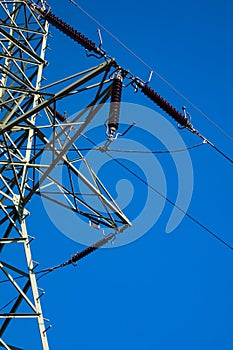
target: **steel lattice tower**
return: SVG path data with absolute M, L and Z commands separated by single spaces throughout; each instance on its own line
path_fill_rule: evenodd
M 47 44 L 49 23 L 39 10 L 47 12 L 43 0 L 39 0 L 35 3 L 21 0 L 0 0 L 0 164 L 0 223 L 1 227 L 0 244 L 1 255 L 0 268 L 1 281 L 5 279 L 5 283 L 0 284 L 1 307 L 0 314 L 0 347 L 8 349 L 49 349 L 46 333 L 48 326 L 42 313 L 40 297 L 42 293 L 38 287 L 35 270 L 36 264 L 32 258 L 30 246 L 33 234 L 27 224 L 28 210 L 29 203 L 34 195 L 40 195 L 74 212 L 95 223 L 100 223 L 115 230 L 122 230 L 130 224 L 96 175 L 79 150 L 75 143 L 82 132 L 110 97 L 112 89 L 112 81 L 107 80 L 110 70 L 115 68 L 114 60 L 106 59 L 98 65 L 81 72 L 76 73 L 71 77 L 42 88 L 42 73 L 47 64 L 45 55 Z M 85 109 L 68 122 L 57 110 L 57 101 L 86 90 L 91 91 L 93 95 Z M 63 183 L 58 182 L 52 170 L 62 165 L 65 179 Z M 34 344 L 27 344 L 27 333 L 32 331 L 36 339 Z M 76 186 L 77 176 L 86 189 L 82 194 Z M 80 161 L 85 164 L 87 170 L 83 174 L 79 168 Z M 20 339 L 15 338 L 19 331 L 23 333 Z M 91 194 L 92 200 L 91 204 L 87 201 Z M 46 159 L 42 158 L 45 151 L 47 155 Z M 63 89 L 59 89 L 61 83 Z M 68 152 L 72 147 L 72 153 Z M 62 194 L 64 200 L 60 200 Z

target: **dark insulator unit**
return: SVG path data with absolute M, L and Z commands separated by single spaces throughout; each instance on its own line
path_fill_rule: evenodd
M 106 244 L 111 240 L 114 239 L 115 235 L 113 234 L 108 234 L 110 235 L 106 236 L 102 239 L 91 246 L 87 247 L 87 248 L 80 252 L 77 252 L 71 259 L 60 265 L 60 267 L 63 267 L 68 265 L 73 264 L 77 262 L 82 259 L 96 250 L 100 248 Z
M 139 83 L 138 86 L 144 94 L 160 107 L 162 109 L 175 120 L 182 126 L 185 127 L 192 129 L 192 125 L 187 118 L 171 105 L 155 91 L 151 88 L 148 86 L 141 83 Z
M 47 11 L 43 9 L 38 6 L 36 6 L 36 10 L 51 24 L 68 36 L 72 39 L 77 42 L 86 49 L 95 53 L 98 55 L 102 55 L 102 54 L 101 50 L 97 47 L 95 43 L 90 40 L 82 34 L 55 15 L 49 11 Z
M 118 128 L 120 112 L 120 108 L 122 89 L 122 77 L 119 75 L 117 75 L 113 82 L 112 87 L 111 101 L 109 117 L 108 119 L 109 137 L 111 138 L 113 137 L 115 132 Z

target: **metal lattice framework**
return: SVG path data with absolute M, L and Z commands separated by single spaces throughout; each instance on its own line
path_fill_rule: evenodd
M 37 285 L 35 270 L 36 265 L 33 261 L 30 246 L 32 238 L 27 223 L 29 202 L 35 194 L 42 196 L 74 212 L 95 223 L 100 223 L 117 231 L 126 228 L 130 223 L 91 168 L 76 145 L 76 141 L 80 135 L 111 95 L 112 82 L 107 79 L 110 70 L 115 68 L 114 59 L 105 60 L 97 66 L 75 74 L 71 77 L 42 88 L 43 70 L 47 64 L 45 57 L 48 35 L 48 22 L 38 11 L 38 7 L 46 12 L 44 0 L 39 0 L 34 4 L 23 0 L 7 1 L 0 1 L 0 169 L 0 223 L 1 227 L 0 248 L 2 255 L 0 266 L 1 281 L 5 278 L 5 283 L 0 284 L 1 305 L 0 316 L 0 346 L 6 349 L 31 349 L 31 344 L 27 344 L 27 332 L 32 331 L 35 336 L 34 348 L 49 349 L 46 333 L 48 326 L 42 312 L 40 298 L 42 294 Z M 77 92 L 91 89 L 90 100 L 85 109 L 68 121 L 57 110 L 57 102 Z M 54 174 L 54 168 L 63 166 L 65 181 L 60 183 Z M 82 194 L 77 186 L 77 176 L 86 190 Z M 79 165 L 82 161 L 86 169 L 84 173 L 79 170 Z M 22 335 L 20 339 L 15 338 L 20 328 Z M 62 90 L 58 89 L 61 82 Z
M 107 101 L 111 102 L 108 113 L 108 122 L 107 127 L 108 137 L 102 151 L 106 150 L 115 137 L 119 122 L 121 96 L 124 78 L 128 80 L 127 86 L 132 85 L 135 89 L 140 91 L 184 128 L 197 135 L 222 154 L 217 148 L 194 128 L 184 109 L 184 114 L 179 112 L 146 83 L 118 65 L 115 60 L 107 56 L 104 50 L 51 12 L 44 0 L 0 0 L 0 228 L 0 249 L 1 253 L 0 268 L 0 347 L 7 349 L 31 349 L 32 344 L 28 344 L 27 335 L 32 332 L 34 340 L 33 349 L 49 349 L 46 332 L 50 325 L 42 314 L 41 299 L 43 292 L 38 286 L 35 269 L 37 265 L 32 258 L 30 244 L 33 239 L 28 222 L 30 203 L 35 195 L 40 196 L 64 209 L 81 216 L 86 223 L 90 222 L 95 226 L 103 225 L 113 230 L 113 233 L 88 247 L 82 254 L 77 254 L 65 263 L 55 266 L 54 270 L 77 261 L 106 243 L 113 237 L 132 224 L 120 209 L 81 152 L 79 141 L 87 127 L 99 113 Z M 50 23 L 76 43 L 85 48 L 89 55 L 100 59 L 99 64 L 44 86 L 43 70 L 48 64 L 45 57 Z M 68 119 L 58 111 L 60 101 L 67 98 L 72 99 L 82 95 L 87 92 L 86 97 L 80 100 L 80 111 Z

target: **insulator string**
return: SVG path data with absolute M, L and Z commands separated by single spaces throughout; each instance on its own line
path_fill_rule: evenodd
M 109 241 L 113 241 L 116 237 L 116 233 L 113 233 L 106 236 L 97 242 L 80 252 L 76 252 L 70 259 L 58 265 L 56 265 L 52 267 L 44 269 L 40 271 L 36 272 L 36 274 L 43 274 L 37 279 L 40 279 L 45 275 L 56 270 L 67 266 L 72 264 L 73 265 L 93 252 L 107 244 Z
M 109 137 L 112 138 L 118 129 L 120 113 L 120 107 L 122 91 L 122 78 L 120 74 L 118 74 L 114 79 L 112 85 L 111 101 L 108 121 Z
M 49 11 L 45 10 L 41 8 L 35 4 L 31 4 L 38 12 L 52 24 L 73 39 L 88 50 L 93 51 L 100 56 L 104 56 L 103 51 L 95 45 L 96 44 L 83 35 L 56 16 Z M 136 83 L 143 93 L 161 108 L 182 126 L 199 135 L 201 134 L 196 130 L 193 127 L 189 120 L 171 105 L 154 90 L 147 85 L 143 83 L 140 79 L 135 78 L 131 78 L 132 82 Z M 207 143 L 220 154 L 226 159 L 230 162 L 233 163 L 232 159 L 218 148 L 212 144 L 213 143 L 206 139 Z M 206 138 L 201 136 L 203 140 Z
M 166 79 L 160 74 L 156 70 L 137 54 L 132 50 L 123 42 L 115 35 L 102 24 L 75 1 L 73 0 L 69 0 L 70 2 L 95 23 L 99 26 L 98 27 L 102 29 L 120 45 L 140 62 L 154 74 L 179 96 L 191 106 L 203 117 L 217 129 L 226 137 L 230 140 L 233 141 L 233 137 L 225 130 L 216 123 L 194 103 L 181 92 L 176 88 Z
M 65 22 L 50 11 L 44 9 L 34 4 L 33 5 L 34 7 L 47 21 L 69 37 L 89 51 L 92 51 L 98 55 L 103 56 L 103 53 L 101 49 L 97 47 L 95 43 L 82 34 L 78 31 Z
M 155 103 L 169 115 L 182 126 L 191 129 L 193 128 L 191 124 L 188 119 L 177 110 L 163 98 L 154 90 L 150 87 L 147 85 L 143 84 L 140 82 L 136 84 L 141 90 L 143 94 L 153 101 Z

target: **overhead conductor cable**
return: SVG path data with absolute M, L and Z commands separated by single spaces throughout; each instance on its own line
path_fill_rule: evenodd
M 198 136 L 206 143 L 207 143 L 220 154 L 231 163 L 233 164 L 233 159 L 228 156 L 217 147 L 210 141 L 202 135 L 199 131 L 195 129 L 186 116 L 182 114 L 170 104 L 163 98 L 154 90 L 140 80 L 137 77 L 134 81 L 140 90 L 141 88 L 142 93 L 152 100 L 155 103 L 182 126 L 186 128 L 190 131 Z M 91 51 L 98 55 L 98 57 L 105 57 L 105 52 L 92 41 L 66 23 L 48 10 L 41 8 L 37 5 L 28 0 L 29 5 L 34 7 L 46 20 L 68 36 L 86 49 L 86 50 Z M 117 131 L 118 125 L 117 120 L 115 120 L 113 126 L 110 125 L 111 129 L 110 131 L 109 140 L 113 140 L 114 131 L 113 129 L 115 126 Z M 117 82 L 119 85 L 119 81 L 116 80 L 116 84 Z M 115 115 L 117 116 L 117 111 Z
M 150 65 L 133 51 L 116 36 L 109 30 L 104 26 L 95 18 L 82 7 L 75 1 L 73 0 L 69 0 L 72 4 L 78 8 L 83 13 L 101 28 L 108 34 L 120 45 L 146 67 L 153 73 L 170 88 L 190 105 L 199 113 L 213 125 L 224 135 L 233 142 L 233 137 L 223 129 L 215 122 L 190 100 L 186 97 L 168 81 L 161 75 Z

